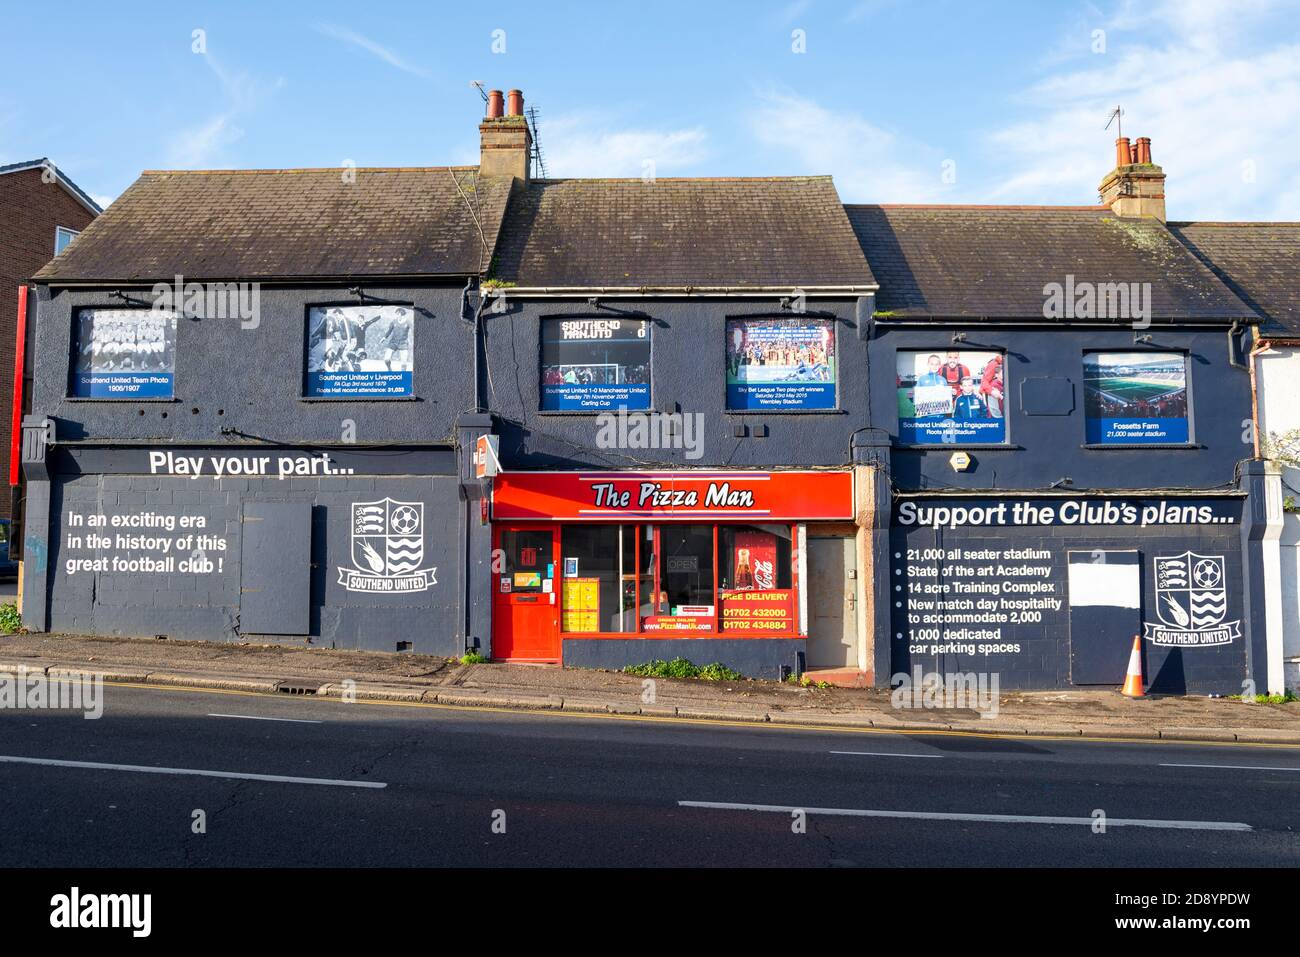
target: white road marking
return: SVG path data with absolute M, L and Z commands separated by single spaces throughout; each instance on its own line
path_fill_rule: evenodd
M 917 754 L 886 752 L 839 751 L 833 749 L 829 754 L 844 755 L 877 756 L 912 758 L 942 758 L 944 755 Z
M 381 782 L 302 777 L 196 769 L 176 768 L 64 760 L 0 755 L 0 763 L 24 764 L 99 770 L 111 770 L 169 775 L 195 776 L 258 781 L 380 789 L 388 787 L 386 783 Z
M 293 723 L 310 723 L 315 724 L 324 723 L 320 720 L 304 719 L 294 719 L 278 717 L 272 717 L 230 714 L 209 713 L 207 716 L 217 718 L 227 718 L 269 721 Z
M 1281 771 L 1300 772 L 1300 767 L 1277 767 L 1255 766 L 1236 766 L 1212 764 L 1163 763 L 1158 766 L 1164 767 L 1205 768 L 1248 770 L 1273 771 Z
M 1048 824 L 1092 825 L 1101 820 L 1089 817 L 1041 816 L 905 811 L 784 806 L 717 802 L 679 801 L 678 806 L 712 809 L 741 810 L 790 814 L 798 810 L 810 815 L 846 816 L 971 822 Z M 1105 817 L 1105 826 L 1126 826 L 1173 829 L 1252 831 L 1251 825 L 1238 822 L 1180 820 L 1134 819 Z

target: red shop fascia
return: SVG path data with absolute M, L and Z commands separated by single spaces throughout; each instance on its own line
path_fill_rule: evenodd
M 559 661 L 560 638 L 795 638 L 806 632 L 801 576 L 807 522 L 852 522 L 854 515 L 853 474 L 848 470 L 786 471 L 683 470 L 608 472 L 501 472 L 492 480 L 494 656 L 522 660 Z

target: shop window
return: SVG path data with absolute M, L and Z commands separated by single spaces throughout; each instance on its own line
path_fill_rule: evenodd
M 730 319 L 726 320 L 727 409 L 731 411 L 804 411 L 837 409 L 836 381 L 838 377 L 834 321 L 808 317 L 785 319 Z
M 719 527 L 719 566 L 720 572 L 719 597 L 722 632 L 749 631 L 779 634 L 795 632 L 795 604 L 793 583 L 791 527 L 786 525 L 755 525 L 739 526 L 725 525 Z
M 365 305 L 361 306 L 322 306 L 309 308 L 307 320 L 305 397 L 316 398 L 366 399 L 407 398 L 413 396 L 414 310 L 412 306 L 394 305 Z
M 720 631 L 740 636 L 795 634 L 797 629 L 792 525 L 634 524 L 563 525 L 560 540 L 561 630 L 568 635 L 637 634 L 648 637 L 677 633 L 698 637 L 716 636 Z M 530 532 L 502 532 L 501 545 L 507 559 L 506 587 L 519 591 L 538 590 L 537 582 L 520 556 L 534 543 L 547 556 L 548 570 L 537 569 L 537 577 L 544 581 L 549 577 L 549 539 L 544 533 L 537 543 L 517 538 Z
M 143 309 L 85 308 L 77 310 L 74 343 L 74 364 L 70 395 L 87 398 L 168 399 L 174 397 L 174 383 L 177 319 L 174 313 Z
M 562 570 L 562 631 L 569 633 L 632 632 L 636 630 L 637 587 L 636 526 L 612 525 L 564 526 L 561 536 Z
M 710 525 L 645 526 L 651 540 L 651 551 L 649 555 L 642 548 L 642 563 L 649 573 L 650 594 L 642 599 L 642 627 L 647 632 L 691 632 L 704 633 L 717 631 L 714 586 L 714 527 Z
M 1002 443 L 1007 441 L 1005 410 L 1006 385 L 1004 355 L 1000 352 L 946 349 L 929 351 L 901 351 L 897 353 L 898 437 L 902 444 L 969 444 Z
M 650 377 L 650 323 L 645 320 L 619 319 L 580 319 L 546 318 L 541 321 L 541 410 L 548 411 L 597 412 L 622 409 L 643 410 L 651 408 Z
M 552 592 L 554 575 L 552 544 L 552 533 L 549 529 L 539 530 L 503 530 L 500 540 L 501 558 L 504 564 L 501 577 L 503 591 L 526 594 L 548 593 Z
M 1084 396 L 1087 444 L 1106 445 L 1185 444 L 1190 441 L 1186 356 L 1181 353 L 1137 352 L 1097 353 L 1084 355 Z

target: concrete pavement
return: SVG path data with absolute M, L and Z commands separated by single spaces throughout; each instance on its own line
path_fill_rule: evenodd
M 659 717 L 908 731 L 961 731 L 979 734 L 1300 744 L 1300 703 L 1274 705 L 1205 698 L 1127 699 L 1110 690 L 1000 694 L 995 717 L 984 717 L 970 709 L 896 708 L 888 692 L 869 689 L 814 689 L 757 681 L 714 682 L 686 679 L 644 679 L 619 673 L 495 663 L 468 665 L 442 658 L 295 647 L 24 634 L 0 637 L 0 672 L 12 672 L 20 667 L 57 674 L 67 671 L 99 674 L 123 682 L 340 697 L 528 710 L 634 714 Z

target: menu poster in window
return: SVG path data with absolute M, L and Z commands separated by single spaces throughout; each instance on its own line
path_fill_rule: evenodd
M 730 579 L 735 590 L 767 590 L 776 586 L 777 537 L 771 533 L 759 531 L 736 531 L 732 536 L 732 574 Z
M 1116 445 L 1189 442 L 1186 361 L 1181 353 L 1095 353 L 1084 356 L 1084 397 L 1087 443 Z
M 796 411 L 835 409 L 837 405 L 835 335 L 833 321 L 807 318 L 786 319 L 728 319 L 726 325 L 727 408 L 733 410 L 787 410 Z
M 897 376 L 899 440 L 906 444 L 1000 443 L 1006 442 L 1004 360 L 1001 352 L 946 350 L 942 352 L 902 351 L 897 354 Z
M 306 396 L 313 397 L 368 399 L 409 397 L 413 395 L 414 312 L 412 307 L 395 305 L 311 307 L 308 312 Z
M 600 580 L 596 577 L 577 577 L 564 579 L 562 598 L 562 629 L 566 632 L 599 632 L 600 608 L 599 592 Z
M 78 397 L 101 398 L 173 398 L 174 387 L 177 318 L 174 313 L 149 309 L 122 309 L 89 308 L 78 310 L 72 394 Z
M 545 411 L 602 411 L 622 409 L 641 410 L 650 409 L 650 328 L 647 320 L 615 319 L 543 319 L 542 324 L 542 385 L 541 408 Z

